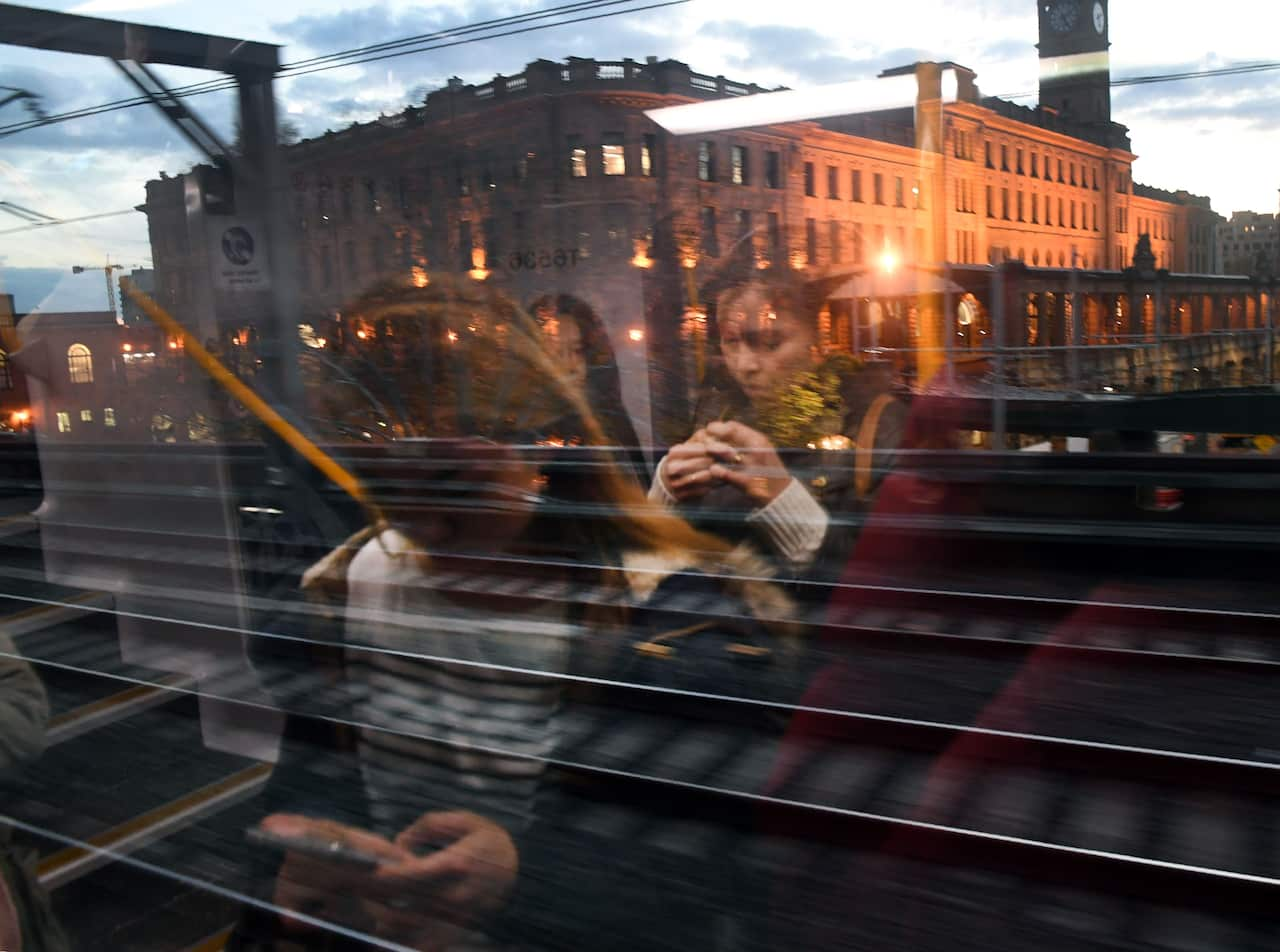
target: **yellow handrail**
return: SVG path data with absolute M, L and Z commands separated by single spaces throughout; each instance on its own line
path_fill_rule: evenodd
M 359 480 L 292 425 L 225 366 L 174 318 L 125 276 L 120 282 L 123 290 L 146 314 L 150 319 L 174 337 L 181 339 L 184 350 L 219 386 L 328 478 L 361 505 L 373 508 Z

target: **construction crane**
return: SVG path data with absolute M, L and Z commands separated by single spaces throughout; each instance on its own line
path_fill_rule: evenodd
M 110 310 L 118 323 L 123 323 L 123 318 L 117 309 L 115 289 L 112 278 L 112 272 L 116 270 L 124 270 L 124 266 L 120 264 L 113 264 L 108 261 L 103 267 L 106 283 L 107 296 Z M 80 274 L 93 269 L 80 266 L 72 266 L 72 274 Z

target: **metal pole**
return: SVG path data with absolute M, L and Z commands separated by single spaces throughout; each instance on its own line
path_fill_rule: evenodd
M 1079 312 L 1078 273 L 1077 269 L 1078 253 L 1073 245 L 1072 254 L 1072 268 L 1069 279 L 1069 297 L 1070 313 L 1068 327 L 1068 384 L 1070 390 L 1078 392 L 1081 388 L 1080 348 L 1081 342 L 1081 321 Z
M 955 382 L 955 370 L 954 347 L 956 332 L 955 298 L 952 288 L 952 270 L 949 262 L 945 264 L 944 277 L 945 282 L 944 307 L 944 318 L 943 325 L 945 361 L 945 379 L 948 390 L 954 388 Z
M 994 447 L 999 450 L 1006 450 L 1006 430 L 1007 410 L 1005 402 L 1005 330 L 1007 311 L 1007 305 L 1005 291 L 1005 266 L 1003 262 L 997 266 L 992 282 L 993 301 L 992 316 L 992 333 L 995 356 L 995 374 L 992 407 L 992 430 Z
M 264 356 L 278 400 L 295 410 L 302 406 L 302 389 L 298 364 L 300 299 L 297 278 L 297 247 L 290 224 L 283 158 L 278 142 L 277 116 L 273 93 L 273 73 L 264 70 L 238 74 L 239 109 L 245 161 L 251 175 L 236 182 L 237 189 L 248 193 L 248 208 L 260 209 L 269 247 L 271 306 L 271 327 Z
M 1271 293 L 1262 295 L 1262 326 L 1267 329 L 1267 351 L 1266 362 L 1267 386 L 1275 386 L 1276 381 L 1275 370 L 1276 328 L 1271 319 Z
M 1164 311 L 1164 294 L 1162 282 L 1158 280 L 1155 289 L 1154 330 L 1154 355 L 1155 391 L 1160 393 L 1165 361 L 1163 351 L 1163 324 L 1166 318 Z

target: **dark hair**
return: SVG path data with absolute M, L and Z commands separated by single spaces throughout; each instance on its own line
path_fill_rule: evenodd
M 638 447 L 638 438 L 621 398 L 620 377 L 615 354 L 602 321 L 591 306 L 576 296 L 561 293 L 543 295 L 529 304 L 528 313 L 541 323 L 541 313 L 552 310 L 557 317 L 566 316 L 572 319 L 579 330 L 587 369 L 585 387 L 588 402 L 610 443 L 618 447 Z
M 721 305 L 751 290 L 759 290 L 771 306 L 796 318 L 816 332 L 819 313 L 832 292 L 847 276 L 813 279 L 808 279 L 791 267 L 772 265 L 763 269 L 756 267 L 754 263 L 739 256 L 729 262 L 702 285 L 702 298 L 707 308 L 709 328 L 718 338 L 719 324 L 719 312 Z

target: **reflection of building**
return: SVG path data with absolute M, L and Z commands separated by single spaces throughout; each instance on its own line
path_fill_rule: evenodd
M 31 406 L 32 422 L 44 437 L 81 441 L 142 440 L 150 439 L 150 395 L 141 384 L 164 354 L 157 354 L 154 341 L 159 336 L 148 329 L 128 330 L 117 323 L 114 313 L 106 312 L 36 313 L 23 318 L 21 326 L 23 368 L 27 374 L 42 379 L 44 400 Z
M 1111 120 L 1106 2 L 1044 0 L 1040 8 L 1041 104 L 1033 109 L 979 94 L 973 71 L 951 64 L 920 63 L 887 73 L 913 72 L 920 78 L 918 102 L 900 110 L 673 138 L 643 114 L 654 107 L 764 92 L 755 86 L 700 74 L 678 61 L 535 60 L 520 73 L 469 86 L 456 79 L 401 113 L 297 143 L 287 153 L 304 320 L 318 329 L 338 323 L 347 304 L 379 277 L 451 270 L 500 279 L 524 302 L 549 291 L 576 293 L 597 309 L 609 326 L 627 383 L 645 374 L 645 360 L 666 370 L 688 354 L 673 327 L 699 281 L 735 251 L 823 275 L 876 263 L 885 252 L 906 264 L 982 265 L 1016 259 L 1032 267 L 1116 272 L 1130 265 L 1140 238 L 1147 237 L 1155 270 L 1201 273 L 1213 271 L 1215 216 L 1205 198 L 1135 184 L 1128 132 Z M 181 178 L 147 183 L 160 301 L 179 311 L 199 312 L 192 269 L 206 266 L 165 223 L 184 213 Z M 949 66 L 959 77 L 958 101 L 938 108 L 939 72 Z M 682 269 L 694 269 L 695 282 L 680 280 Z
M 119 296 L 122 318 L 125 325 L 130 326 L 146 323 L 148 319 L 134 300 L 121 286 L 119 290 Z M 155 297 L 155 270 L 135 268 L 130 273 L 128 277 L 132 284 L 140 290 L 149 295 Z
M 15 313 L 13 294 L 0 294 L 0 432 L 23 431 L 29 429 L 31 421 L 28 391 L 24 376 L 10 358 L 9 349 L 16 346 L 15 325 L 21 315 Z
M 1229 274 L 1280 274 L 1280 228 L 1277 223 L 1277 215 L 1246 211 L 1235 211 L 1228 221 L 1223 221 L 1218 225 L 1216 235 L 1217 250 L 1222 272 Z

